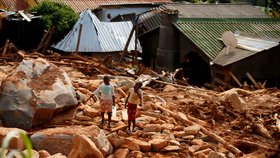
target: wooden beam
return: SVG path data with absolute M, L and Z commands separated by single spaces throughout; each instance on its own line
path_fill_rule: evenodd
M 7 39 L 5 44 L 4 49 L 2 53 L 2 56 L 5 55 L 8 48 L 9 43 L 9 39 Z
M 23 18 L 29 22 L 32 20 L 25 14 L 23 10 L 21 10 L 17 12 L 23 17 Z
M 231 88 L 235 88 L 234 87 L 227 83 L 218 78 L 215 78 L 214 81 L 222 85 L 231 89 Z
M 127 50 L 132 37 L 134 32 L 136 28 L 136 26 L 135 24 L 132 28 L 132 29 L 127 40 L 126 44 L 122 53 L 121 52 L 121 56 L 119 62 L 120 64 L 122 62 L 124 58 L 127 53 Z
M 78 52 L 80 44 L 80 40 L 83 26 L 81 23 L 80 25 L 78 37 L 76 48 L 76 52 Z
M 250 79 L 253 84 L 255 88 L 260 89 L 260 87 L 256 81 L 254 79 L 248 71 L 246 74 L 249 79 Z
M 238 85 L 240 87 L 242 87 L 242 85 L 235 75 L 230 71 L 229 72 L 230 75 Z

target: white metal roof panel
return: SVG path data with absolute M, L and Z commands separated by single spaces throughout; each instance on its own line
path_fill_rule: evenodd
M 78 52 L 113 52 L 122 51 L 124 48 L 129 35 L 132 28 L 132 24 L 130 21 L 124 22 L 100 22 L 98 18 L 93 14 L 92 14 L 90 10 L 86 10 L 80 14 L 80 17 L 76 23 L 73 28 L 67 35 L 65 38 L 52 47 L 65 52 L 75 52 L 78 50 Z M 128 51 L 134 50 L 135 44 L 135 35 L 133 35 L 128 48 Z M 82 27 L 80 38 L 80 44 L 77 50 L 77 46 L 80 29 L 81 25 Z M 139 41 L 138 43 L 137 50 L 141 52 L 142 50 Z

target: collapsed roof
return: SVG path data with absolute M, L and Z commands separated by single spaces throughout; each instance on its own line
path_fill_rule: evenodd
M 53 46 L 52 47 L 59 50 L 66 52 L 117 52 L 123 50 L 128 39 L 130 33 L 133 27 L 132 22 L 128 21 L 124 22 L 100 22 L 98 18 L 89 10 L 84 10 L 80 15 L 80 17 L 76 23 L 73 28 L 65 37 L 65 38 Z M 128 46 L 128 51 L 135 50 L 135 35 L 134 33 Z M 139 42 L 137 42 L 137 49 L 140 53 L 142 50 Z

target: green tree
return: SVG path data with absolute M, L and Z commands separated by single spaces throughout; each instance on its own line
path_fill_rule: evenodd
M 48 31 L 53 25 L 55 27 L 55 31 L 51 42 L 57 42 L 63 38 L 71 29 L 77 20 L 78 16 L 73 9 L 66 5 L 59 3 L 55 2 L 51 2 L 47 0 L 44 0 L 43 2 L 36 6 L 30 8 L 29 11 L 38 15 L 41 15 L 42 17 L 43 24 Z
M 276 17 L 280 17 L 280 1 L 278 0 L 270 0 L 269 6 L 272 10 L 271 11 L 272 16 Z

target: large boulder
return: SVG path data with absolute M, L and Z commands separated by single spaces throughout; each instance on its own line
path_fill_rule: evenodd
M 62 127 L 50 128 L 42 130 L 39 131 L 33 134 L 30 138 L 34 149 L 38 151 L 41 150 L 45 150 L 49 152 L 50 154 L 61 153 L 64 155 L 69 155 L 73 147 L 75 139 L 74 140 L 75 135 L 84 135 L 88 137 L 95 144 L 98 149 L 103 155 L 105 157 L 113 152 L 113 148 L 112 146 L 106 137 L 105 133 L 98 127 L 94 125 L 90 126 L 70 126 Z
M 65 71 L 50 63 L 43 59 L 26 59 L 21 62 L 14 72 L 7 76 L 7 78 L 2 81 L 0 99 L 0 115 L 4 125 L 8 127 L 15 127 L 25 129 L 29 129 L 34 126 L 41 124 L 52 118 L 55 114 L 60 112 L 66 109 L 77 105 L 76 93 L 75 92 L 71 82 Z

